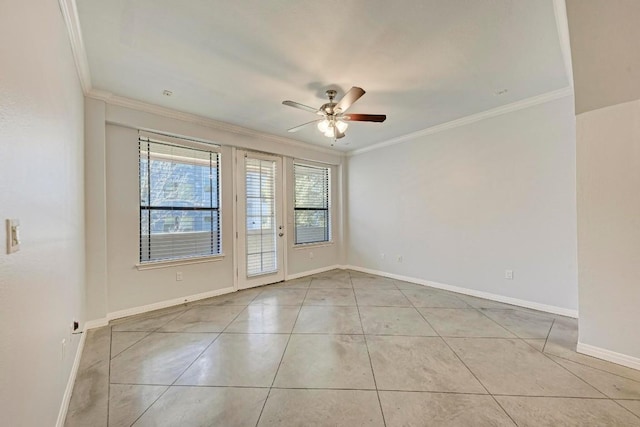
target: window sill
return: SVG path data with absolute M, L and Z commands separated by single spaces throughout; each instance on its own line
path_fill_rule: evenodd
M 218 255 L 207 256 L 199 257 L 195 257 L 179 259 L 175 259 L 158 261 L 154 261 L 136 264 L 135 267 L 140 271 L 153 269 L 166 268 L 174 266 L 204 263 L 222 261 L 226 255 L 220 254 Z
M 336 242 L 332 241 L 331 241 L 326 242 L 309 243 L 301 244 L 294 244 L 293 249 L 294 250 L 303 250 L 313 248 L 325 247 L 334 246 Z

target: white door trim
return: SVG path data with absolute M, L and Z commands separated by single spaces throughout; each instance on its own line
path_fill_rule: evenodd
M 284 160 L 282 156 L 242 150 L 236 150 L 236 192 L 237 198 L 236 202 L 237 250 L 237 260 L 236 277 L 238 289 L 244 289 L 282 281 L 286 276 L 285 266 L 286 248 L 285 206 L 284 183 Z M 246 244 L 247 235 L 246 224 L 246 175 L 245 160 L 246 158 L 266 160 L 275 162 L 276 167 L 275 176 L 275 231 L 277 270 L 272 273 L 268 273 L 247 277 Z

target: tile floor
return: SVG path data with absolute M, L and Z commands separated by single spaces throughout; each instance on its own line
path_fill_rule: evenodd
M 577 320 L 352 271 L 335 270 L 313 276 L 213 298 L 121 320 L 89 332 L 66 421 L 66 426 L 311 426 L 315 425 L 370 426 L 514 426 L 640 426 L 640 372 L 576 353 Z

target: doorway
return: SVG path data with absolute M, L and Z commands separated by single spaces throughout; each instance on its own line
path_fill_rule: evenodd
M 238 289 L 244 289 L 274 283 L 284 280 L 284 254 L 285 238 L 283 192 L 283 160 L 280 156 L 237 150 L 237 167 L 238 263 Z

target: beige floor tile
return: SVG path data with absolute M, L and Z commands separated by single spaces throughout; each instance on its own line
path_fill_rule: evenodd
M 354 291 L 351 289 L 309 289 L 309 290 L 304 301 L 304 305 L 325 305 L 348 306 L 356 306 L 356 301 Z
M 465 427 L 469 426 L 516 426 L 509 417 L 500 407 L 491 396 L 483 395 L 419 392 L 398 392 L 380 391 L 380 398 L 386 422 L 387 427 L 414 426 L 428 425 L 433 426 Z
M 281 288 L 286 289 L 295 289 L 300 288 L 304 289 L 308 288 L 310 284 L 312 279 L 308 277 L 301 278 L 290 280 L 274 284 L 268 285 L 268 288 L 275 289 Z
M 111 360 L 110 378 L 112 383 L 162 385 L 170 385 L 199 355 L 219 334 L 191 333 L 152 333 Z
M 637 416 L 640 417 L 640 400 L 617 400 L 616 402 L 624 407 L 633 413 Z
M 198 306 L 192 307 L 182 314 L 169 322 L 157 330 L 159 332 L 221 332 L 244 310 L 244 306 L 213 306 L 207 305 L 205 306 Z
M 142 332 L 112 332 L 111 349 L 111 358 L 115 357 L 123 351 L 130 347 L 151 333 L 146 331 Z
M 355 389 L 375 389 L 374 382 L 364 337 L 360 335 L 337 335 L 293 334 L 288 345 L 275 381 L 274 386 L 280 388 L 332 388 Z
M 414 283 L 403 281 L 398 280 L 394 280 L 395 284 L 398 289 L 405 290 L 428 290 L 433 289 L 426 286 Z
M 500 337 L 504 338 L 515 337 L 512 333 L 507 330 L 475 309 L 458 309 L 436 308 L 420 308 L 419 310 L 425 317 L 429 323 L 441 336 L 456 337 Z
M 515 309 L 519 307 L 512 305 L 500 302 L 472 296 L 462 294 L 458 294 L 458 297 L 474 308 L 499 309 Z
M 371 289 L 391 289 L 396 290 L 397 288 L 394 282 L 394 280 L 386 278 L 376 277 L 371 278 L 369 277 L 352 277 L 351 281 L 354 288 Z
M 437 336 L 437 334 L 414 307 L 359 307 L 362 324 L 365 334 L 376 335 L 398 335 L 421 336 Z
M 346 279 L 340 279 L 318 278 L 314 278 L 310 284 L 310 289 L 339 289 L 344 288 L 351 289 L 352 287 L 350 280 Z
M 377 336 L 368 336 L 367 341 L 378 389 L 385 390 L 428 391 L 474 393 L 487 393 L 483 386 L 476 380 L 472 374 L 460 361 L 441 338 L 433 337 Z
M 351 275 L 345 270 L 332 270 L 326 272 L 318 273 L 310 276 L 313 280 L 320 279 L 332 280 L 337 281 L 342 281 L 350 284 Z
M 294 307 L 256 304 L 247 306 L 225 330 L 225 332 L 246 333 L 291 333 L 300 309 L 299 305 Z
M 410 301 L 415 307 L 449 308 L 470 308 L 470 306 L 456 296 L 450 293 L 448 293 L 426 289 L 420 289 L 416 290 L 402 290 L 402 292 Z
M 640 382 L 640 371 L 620 365 L 582 354 L 578 353 L 574 350 L 571 350 L 552 342 L 547 341 L 544 352 L 546 354 L 556 356 L 571 361 L 585 365 Z
M 192 303 L 192 305 L 247 305 L 258 295 L 262 292 L 263 288 L 252 289 L 242 290 L 198 301 Z
M 275 305 L 292 306 L 301 305 L 304 300 L 307 290 L 305 289 L 273 289 L 265 288 L 251 303 L 251 305 L 261 304 L 264 305 Z
M 81 426 L 127 426 L 131 424 L 152 426 L 195 425 L 256 425 L 264 404 L 260 425 L 383 425 L 382 404 L 387 425 L 513 425 L 504 408 L 519 425 L 640 425 L 640 371 L 577 353 L 578 323 L 573 319 L 356 271 L 334 270 L 289 281 L 237 292 L 113 321 L 108 327 L 88 331 L 65 425 L 69 427 Z M 486 391 L 496 394 L 503 410 Z
M 545 346 L 546 340 L 544 339 L 524 339 L 525 342 L 537 350 L 541 352 L 542 352 Z
M 303 306 L 298 317 L 297 321 L 293 330 L 294 333 L 312 333 L 335 334 L 362 334 L 363 332 L 357 307 L 331 306 Z
M 65 426 L 70 427 L 81 427 L 89 425 L 98 427 L 107 425 L 107 416 L 109 381 L 109 358 L 111 342 L 111 328 L 107 326 L 87 331 L 84 348 L 81 358 L 66 417 Z
M 260 387 L 267 387 L 271 386 L 290 335 L 280 334 L 225 334 L 220 335 L 216 341 L 190 366 L 178 380 L 175 384 L 182 385 L 235 386 Z
M 180 307 L 168 312 L 160 314 L 147 314 L 139 316 L 135 316 L 124 319 L 120 319 L 116 321 L 112 322 L 112 330 L 116 332 L 131 331 L 129 332 L 144 331 L 152 332 L 163 326 L 167 323 L 179 316 L 186 311 L 186 307 L 180 306 Z
M 265 388 L 199 387 L 171 387 L 133 426 L 139 427 L 212 426 L 237 427 L 254 426 L 257 422 L 269 390 Z
M 497 400 L 520 427 L 537 427 L 546 426 L 550 427 L 567 426 L 583 427 L 622 426 L 629 427 L 640 426 L 640 419 L 631 414 L 611 400 L 594 399 L 559 398 L 541 397 L 496 396 Z
M 555 361 L 609 397 L 617 399 L 640 399 L 640 382 L 629 379 L 584 365 L 553 356 L 549 356 Z
M 150 406 L 169 388 L 165 386 L 135 385 L 125 385 L 113 384 L 110 387 L 109 404 L 109 427 L 130 427 L 143 413 Z
M 498 394 L 534 396 L 589 397 L 604 397 L 599 392 L 558 365 L 541 353 L 522 341 L 515 339 L 476 338 L 445 338 L 465 364 L 491 393 Z
M 94 363 L 90 366 L 80 367 L 77 374 L 65 422 L 65 427 L 83 427 L 87 426 L 98 427 L 107 426 L 107 422 L 109 379 L 109 361 L 101 361 L 103 362 Z
M 352 427 L 384 426 L 377 395 L 375 391 L 352 390 L 310 390 L 272 389 L 259 422 L 259 426 L 337 426 Z
M 358 306 L 369 306 L 392 307 L 392 306 L 399 307 L 411 307 L 412 305 L 400 290 L 394 289 L 365 289 L 359 288 L 354 290 Z
M 521 338 L 547 338 L 554 320 L 553 316 L 518 310 L 488 309 L 481 309 L 485 315 L 512 332 Z

